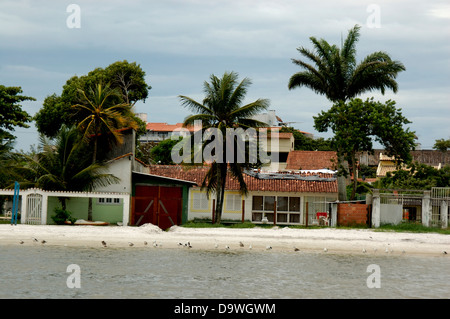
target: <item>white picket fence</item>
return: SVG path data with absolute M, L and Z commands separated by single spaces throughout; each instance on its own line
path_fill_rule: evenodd
M 130 193 L 118 193 L 96 192 L 73 192 L 51 191 L 45 191 L 41 189 L 32 188 L 32 189 L 19 190 L 19 196 L 21 205 L 19 207 L 19 212 L 21 216 L 21 224 L 42 225 L 47 224 L 47 217 L 48 197 L 66 197 L 89 198 L 121 198 L 123 203 L 123 219 L 122 224 L 128 226 L 130 210 Z M 5 195 L 10 196 L 14 195 L 14 189 L 0 189 L 0 196 Z

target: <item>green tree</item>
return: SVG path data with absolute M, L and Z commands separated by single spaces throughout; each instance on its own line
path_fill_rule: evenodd
M 9 131 L 14 131 L 15 127 L 19 127 L 28 128 L 29 126 L 27 123 L 33 119 L 26 111 L 22 110 L 20 103 L 24 101 L 36 101 L 33 97 L 24 96 L 19 94 L 23 92 L 20 87 L 7 87 L 0 84 L 0 134 L 3 146 L 16 138 Z
M 150 150 L 151 160 L 154 164 L 168 165 L 172 165 L 175 163 L 172 161 L 171 154 L 172 148 L 182 139 L 167 139 L 162 141 L 155 146 Z
M 433 148 L 434 149 L 440 151 L 442 156 L 442 163 L 445 163 L 445 160 L 446 154 L 450 148 L 450 138 L 446 140 L 444 139 L 440 139 L 436 140 L 434 145 Z
M 45 190 L 62 191 L 89 191 L 99 186 L 105 186 L 116 183 L 120 180 L 111 174 L 106 173 L 104 164 L 98 162 L 92 163 L 89 157 L 85 156 L 86 152 L 89 152 L 85 144 L 80 142 L 80 137 L 76 129 L 63 126 L 56 137 L 52 140 L 41 136 L 37 154 L 22 154 L 24 162 L 17 166 L 16 170 L 22 178 L 20 183 L 22 188 L 33 187 L 41 188 Z M 66 198 L 59 198 L 64 210 L 66 209 Z
M 361 151 L 373 152 L 373 141 L 377 141 L 383 145 L 387 155 L 393 156 L 399 165 L 403 162 L 409 163 L 411 159 L 410 151 L 415 147 L 415 134 L 403 126 L 410 123 L 401 113 L 401 109 L 395 108 L 395 101 L 388 100 L 385 104 L 368 99 L 365 102 L 357 98 L 350 100 L 347 104 L 341 101 L 334 104 L 330 110 L 321 112 L 318 116 L 314 117 L 315 127 L 319 132 L 325 132 L 330 128 L 334 134 L 332 141 L 338 150 L 338 155 L 346 160 L 350 164 L 354 184 L 351 199 L 354 199 L 355 194 L 357 187 L 357 159 L 356 154 Z M 345 176 L 348 172 L 342 165 L 340 169 Z
M 446 152 L 449 148 L 450 150 L 450 139 L 444 140 L 446 139 L 439 139 L 437 140 L 436 140 L 434 145 L 433 148 L 433 149 L 438 150 L 442 152 Z
M 94 88 L 90 88 L 87 92 L 80 89 L 80 104 L 76 104 L 71 107 L 77 111 L 82 119 L 77 126 L 86 141 L 93 141 L 93 153 L 92 163 L 97 162 L 98 142 L 99 137 L 103 134 L 108 135 L 115 144 L 121 144 L 123 140 L 120 129 L 130 127 L 137 129 L 137 124 L 131 115 L 132 113 L 130 104 L 124 103 L 115 104 L 118 100 L 114 98 L 118 95 L 117 91 L 101 84 L 97 84 Z
M 312 90 L 318 94 L 326 96 L 332 102 L 345 102 L 364 93 L 376 90 L 384 94 L 387 89 L 397 92 L 398 86 L 396 79 L 398 73 L 405 70 L 404 65 L 398 61 L 393 61 L 386 52 L 377 51 L 368 55 L 358 64 L 356 58 L 356 45 L 360 35 L 360 26 L 355 25 L 349 32 L 341 48 L 335 45 L 331 45 L 323 39 L 318 40 L 314 37 L 309 37 L 314 47 L 314 51 L 301 47 L 297 49 L 302 56 L 312 63 L 308 63 L 298 59 L 292 59 L 293 63 L 299 66 L 303 70 L 294 74 L 289 78 L 288 89 L 300 88 L 304 86 Z M 345 181 L 341 176 L 338 180 L 339 200 L 346 200 Z M 339 162 L 343 162 L 343 158 L 338 158 Z
M 113 97 L 115 104 L 125 103 L 133 107 L 137 101 L 146 101 L 151 86 L 147 85 L 145 81 L 145 73 L 140 66 L 134 62 L 130 63 L 125 60 L 116 62 L 105 68 L 97 68 L 82 76 L 74 76 L 67 80 L 63 87 L 61 95 L 54 94 L 47 96 L 44 101 L 43 106 L 34 117 L 38 131 L 48 137 L 54 137 L 57 133 L 62 125 L 72 126 L 77 124 L 84 119 L 81 114 L 77 114 L 71 106 L 75 104 L 80 104 L 84 103 L 83 97 L 79 93 L 79 89 L 86 92 L 99 83 L 103 83 L 113 89 L 118 93 Z M 139 133 L 145 133 L 145 123 L 141 124 Z M 136 122 L 140 122 L 134 114 L 130 114 Z
M 410 164 L 408 170 L 398 170 L 393 172 L 389 172 L 374 185 L 378 188 L 395 189 L 424 189 L 429 190 L 433 187 L 450 187 L 450 165 L 445 165 L 440 170 L 433 167 L 422 163 L 415 162 Z
M 250 118 L 268 108 L 270 102 L 265 99 L 258 99 L 250 103 L 243 105 L 244 99 L 251 81 L 246 77 L 240 82 L 238 82 L 238 74 L 234 72 L 226 72 L 220 79 L 214 75 L 210 75 L 210 83 L 204 82 L 204 92 L 205 96 L 202 103 L 196 101 L 186 96 L 180 96 L 183 106 L 187 107 L 196 114 L 187 117 L 184 122 L 184 126 L 194 125 L 194 121 L 201 120 L 204 131 L 210 128 L 215 128 L 222 132 L 223 146 L 222 159 L 213 161 L 210 165 L 210 167 L 202 183 L 202 189 L 206 189 L 208 196 L 213 192 L 215 193 L 217 198 L 216 205 L 216 216 L 215 223 L 220 223 L 223 208 L 224 194 L 227 176 L 229 174 L 237 180 L 240 185 L 241 193 L 245 194 L 248 192 L 243 175 L 243 169 L 249 165 L 247 159 L 244 164 L 236 160 L 226 161 L 227 157 L 227 144 L 225 140 L 227 128 L 253 128 L 266 126 L 266 124 Z

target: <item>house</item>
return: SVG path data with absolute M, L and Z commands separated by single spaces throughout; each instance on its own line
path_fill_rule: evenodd
M 394 158 L 386 155 L 384 155 L 381 153 L 379 153 L 379 161 L 376 173 L 377 178 L 384 177 L 385 177 L 388 172 L 393 172 L 399 169 L 408 170 L 410 169 L 407 166 L 403 164 L 398 167 L 398 166 Z
M 247 196 L 240 194 L 239 183 L 229 175 L 226 185 L 222 220 L 233 220 L 237 221 L 248 220 L 257 223 L 267 222 L 272 223 L 276 214 L 276 224 L 299 224 L 312 223 L 316 220 L 316 212 L 328 212 L 330 202 L 334 202 L 337 198 L 337 183 L 334 175 L 318 173 L 314 174 L 308 173 L 297 174 L 283 173 L 266 173 L 259 171 L 245 171 L 244 177 L 248 190 Z M 148 175 L 157 178 L 164 178 L 182 183 L 193 182 L 189 190 L 187 216 L 187 221 L 196 218 L 211 218 L 215 205 L 216 196 L 208 197 L 205 190 L 200 187 L 208 168 L 207 166 L 192 168 L 176 165 L 150 165 L 148 169 Z

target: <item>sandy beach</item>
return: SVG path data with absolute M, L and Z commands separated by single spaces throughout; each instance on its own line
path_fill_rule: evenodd
M 187 228 L 175 226 L 167 231 L 163 231 L 155 225 L 147 224 L 139 227 L 107 226 L 66 226 L 44 225 L 18 225 L 0 224 L 0 245 L 44 245 L 98 247 L 106 248 L 129 247 L 144 247 L 162 249 L 176 249 L 185 248 L 188 241 L 192 249 L 267 250 L 269 245 L 271 250 L 315 252 L 341 253 L 394 254 L 415 254 L 435 256 L 440 255 L 450 256 L 450 235 L 423 233 L 377 232 L 369 229 L 349 230 L 326 228 L 322 229 L 260 228 L 242 229 L 220 228 Z M 106 242 L 106 247 L 102 246 L 102 241 Z

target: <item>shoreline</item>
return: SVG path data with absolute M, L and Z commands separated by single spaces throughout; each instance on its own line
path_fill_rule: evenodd
M 173 226 L 168 231 L 164 231 L 152 224 L 146 224 L 139 227 L 129 226 L 86 226 L 52 225 L 19 225 L 0 224 L 0 247 L 7 245 L 40 246 L 59 246 L 103 248 L 102 241 L 106 241 L 106 248 L 135 247 L 178 249 L 186 247 L 188 241 L 192 249 L 241 251 L 250 250 L 260 251 L 269 249 L 274 251 L 309 252 L 322 252 L 335 253 L 380 254 L 438 256 L 450 256 L 450 235 L 431 233 L 385 232 L 377 232 L 370 229 L 343 229 L 325 228 L 321 229 L 261 228 L 186 228 L 179 226 Z

